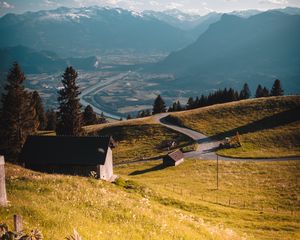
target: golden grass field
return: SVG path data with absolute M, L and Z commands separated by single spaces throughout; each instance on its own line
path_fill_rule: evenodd
M 164 155 L 171 150 L 165 147 L 161 147 L 164 141 L 175 140 L 177 143 L 176 148 L 187 146 L 193 142 L 190 138 L 173 130 L 167 128 L 158 124 L 143 124 L 133 125 L 117 125 L 109 126 L 98 131 L 97 130 L 97 135 L 111 135 L 118 142 L 117 146 L 114 150 L 114 162 L 115 164 L 156 157 Z
M 125 187 L 86 177 L 55 175 L 43 174 L 24 169 L 14 165 L 6 164 L 6 175 L 8 198 L 10 202 L 8 207 L 0 207 L 0 221 L 8 224 L 11 230 L 13 227 L 12 216 L 17 213 L 23 217 L 24 231 L 28 232 L 34 228 L 38 228 L 43 234 L 45 239 L 62 240 L 76 229 L 83 239 L 90 240 L 107 239 L 111 240 L 118 239 L 186 239 L 237 240 L 242 239 L 243 234 L 221 225 L 212 224 L 203 220 L 201 215 L 162 202 L 158 197 L 160 193 L 152 190 L 146 186 L 140 186 L 134 183 L 127 182 Z
M 300 184 L 298 180 L 300 176 L 300 162 L 295 161 L 277 162 L 228 162 L 220 161 L 220 181 L 219 190 L 216 189 L 216 161 L 187 160 L 177 167 L 161 169 L 159 161 L 139 163 L 118 166 L 114 171 L 121 176 L 116 185 L 87 177 L 52 175 L 34 172 L 11 164 L 6 164 L 6 175 L 9 207 L 0 207 L 0 222 L 6 222 L 12 229 L 12 214 L 19 214 L 23 216 L 25 232 L 35 227 L 41 230 L 46 239 L 61 240 L 76 229 L 84 239 L 202 239 L 221 240 L 259 239 L 278 240 L 285 239 L 289 240 L 299 239 L 300 235 Z
M 172 113 L 169 120 L 184 126 L 203 133 L 217 139 L 234 136 L 239 131 L 242 143 L 242 148 L 220 150 L 218 153 L 225 156 L 251 158 L 260 158 L 294 156 L 300 156 L 300 96 L 283 96 L 281 97 L 273 97 L 256 99 L 252 99 L 223 104 L 219 104 L 211 106 L 183 112 Z
M 115 172 L 125 179 L 130 179 L 140 185 L 147 186 L 162 198 L 157 201 L 176 208 L 183 209 L 199 216 L 205 221 L 217 226 L 221 225 L 238 232 L 245 233 L 247 238 L 277 240 L 286 239 L 300 239 L 300 184 L 299 180 L 300 176 L 300 161 L 272 162 L 242 162 L 220 161 L 219 168 L 219 188 L 217 191 L 216 176 L 216 161 L 189 160 L 189 159 L 177 167 L 162 168 L 161 161 L 156 161 L 145 163 L 138 163 L 116 167 Z

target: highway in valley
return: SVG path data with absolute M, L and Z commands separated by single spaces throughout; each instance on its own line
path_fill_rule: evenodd
M 100 104 L 95 101 L 93 95 L 108 88 L 110 85 L 125 78 L 125 77 L 129 75 L 129 71 L 125 73 L 121 73 L 107 78 L 103 81 L 102 81 L 83 90 L 80 95 L 80 102 L 82 106 L 86 107 L 87 105 L 91 105 L 96 113 L 100 115 L 103 112 L 104 116 L 110 118 L 118 120 L 122 117 L 102 110 Z M 87 101 L 87 97 L 88 97 L 92 100 L 91 101 Z

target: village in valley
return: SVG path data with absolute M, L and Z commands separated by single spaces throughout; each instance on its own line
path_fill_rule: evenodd
M 54 240 L 143 239 L 286 240 L 300 239 L 300 99 L 298 86 L 300 73 L 295 67 L 300 57 L 291 54 L 300 50 L 290 38 L 279 34 L 284 28 L 286 36 L 300 25 L 300 9 L 291 7 L 262 11 L 234 11 L 223 14 L 211 12 L 204 17 L 175 10 L 137 12 L 114 7 L 85 6 L 52 8 L 52 0 L 37 12 L 9 13 L 27 5 L 0 1 L 0 31 L 11 37 L 0 42 L 0 110 L 0 240 Z M 43 50 L 27 49 L 18 45 L 16 55 L 10 46 L 5 46 L 5 41 L 28 41 L 30 34 L 40 39 L 34 45 L 49 46 Z M 69 28 L 77 30 L 81 44 L 71 41 L 57 41 Z M 28 27 L 31 33 L 20 38 L 15 34 L 23 31 L 16 22 Z M 153 34 L 148 50 L 143 49 L 148 36 L 141 36 L 142 44 L 137 36 L 149 33 Z M 255 37 L 245 40 L 243 36 L 237 37 L 237 33 L 248 35 L 248 30 L 255 31 Z M 105 61 L 100 63 L 99 58 L 88 57 L 94 52 L 106 56 Z M 283 22 L 271 31 L 263 30 L 266 26 L 276 25 L 277 21 Z M 270 36 L 280 38 L 280 42 L 266 43 Z M 62 56 L 50 51 L 55 42 Z M 280 46 L 280 61 L 272 51 Z M 284 60 L 288 52 L 291 56 L 285 66 Z M 79 57 L 70 55 L 78 48 Z M 96 68 L 88 64 L 96 59 Z M 92 42 L 101 35 L 102 42 Z M 210 52 L 205 47 L 215 43 Z M 253 57 L 247 55 L 248 47 L 253 53 Z M 192 56 L 197 53 L 204 53 L 196 59 Z M 171 42 L 168 35 L 179 38 Z M 219 71 L 212 71 L 214 64 Z M 115 28 L 107 30 L 111 23 Z M 247 56 L 237 61 L 232 59 Z M 235 44 L 231 45 L 233 39 L 237 39 Z M 2 70 L 9 63 L 9 69 Z M 10 30 L 16 24 L 16 30 Z M 127 36 L 136 32 L 140 34 Z M 102 30 L 107 34 L 104 38 Z

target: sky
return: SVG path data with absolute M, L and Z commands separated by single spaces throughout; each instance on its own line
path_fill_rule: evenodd
M 255 9 L 264 10 L 278 8 L 283 8 L 288 6 L 293 7 L 300 7 L 300 0 L 4 0 L 0 0 L 0 16 L 10 12 L 15 13 L 22 13 L 28 11 L 48 10 L 63 6 L 68 7 L 85 7 L 97 5 L 100 6 L 118 7 L 138 11 L 140 12 L 144 10 L 154 10 L 159 11 L 171 9 L 178 9 L 182 11 L 195 14 L 204 15 L 212 11 L 221 12 L 227 12 L 250 9 Z

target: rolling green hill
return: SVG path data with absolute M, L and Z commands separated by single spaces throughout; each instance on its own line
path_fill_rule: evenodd
M 300 156 L 300 96 L 285 96 L 281 97 L 275 97 L 245 100 L 241 101 L 211 106 L 188 111 L 171 114 L 168 120 L 203 133 L 215 139 L 221 139 L 232 136 L 239 132 L 241 136 L 242 144 L 242 148 L 223 150 L 218 152 L 222 155 L 237 157 L 271 157 L 294 156 Z
M 178 148 L 186 146 L 192 144 L 193 140 L 188 137 L 173 130 L 167 128 L 158 124 L 148 124 L 150 123 L 139 124 L 138 125 L 139 121 L 133 121 L 132 124 L 114 124 L 97 131 L 96 132 L 97 135 L 111 135 L 116 140 L 118 144 L 114 151 L 114 162 L 115 164 L 133 161 L 136 160 L 147 159 L 161 156 L 167 153 L 170 149 L 169 150 L 165 142 L 172 141 L 176 141 L 177 145 L 173 148 Z

